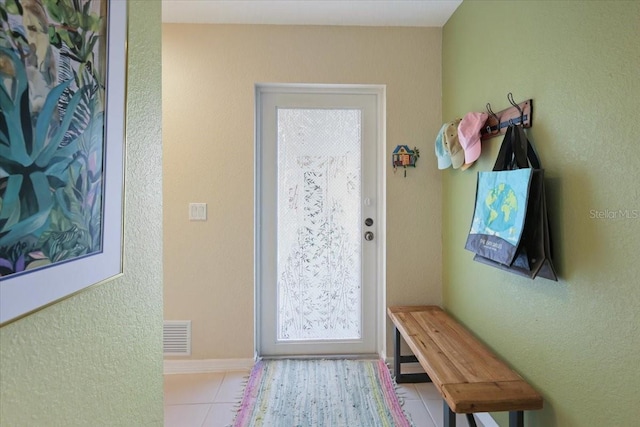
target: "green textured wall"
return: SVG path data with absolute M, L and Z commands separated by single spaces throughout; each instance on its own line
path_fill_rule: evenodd
M 125 229 L 125 276 L 89 290 L 6 326 L 0 330 L 0 425 L 8 427 L 37 426 L 161 426 L 163 422 L 162 355 L 162 243 L 161 154 L 161 34 L 159 1 L 130 1 L 129 14 L 129 52 Z
M 477 170 L 491 170 L 501 138 L 483 142 L 483 155 L 479 164 L 467 172 L 445 171 L 443 182 L 443 247 L 444 305 L 456 316 L 544 394 L 545 409 L 527 414 L 527 427 L 635 426 L 640 418 L 640 262 L 640 125 L 637 116 L 640 94 L 640 2 L 607 1 L 599 2 L 465 1 L 446 25 L 443 35 L 443 117 L 446 121 L 472 110 L 482 111 L 488 101 L 496 112 L 508 106 L 506 95 L 512 91 L 517 101 L 534 98 L 533 126 L 528 133 L 538 148 L 546 172 L 556 263 L 562 280 L 557 283 L 541 279 L 531 281 L 473 262 L 471 253 L 463 249 L 472 214 Z

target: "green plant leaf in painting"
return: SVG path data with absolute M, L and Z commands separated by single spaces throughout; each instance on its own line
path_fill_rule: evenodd
M 44 0 L 43 3 L 49 15 L 54 21 L 71 28 L 75 30 L 81 29 L 87 31 L 98 31 L 96 27 L 100 17 L 90 13 L 91 1 L 86 0 L 82 1 L 78 0 Z
M 0 246 L 9 246 L 15 243 L 23 237 L 37 232 L 47 225 L 49 210 L 44 210 L 21 220 L 21 203 L 20 194 L 23 182 L 23 177 L 19 175 L 8 176 L 7 185 L 2 200 L 2 210 L 0 213 L 0 224 L 4 224 L 0 230 Z
M 82 213 L 82 200 L 77 196 L 81 193 L 75 191 L 73 186 L 70 182 L 67 187 L 58 189 L 55 194 L 58 208 L 64 215 L 67 218 L 74 224 L 82 228 L 86 228 L 84 223 L 85 223 Z
M 62 120 L 56 119 L 58 112 L 56 106 L 61 95 L 68 87 L 71 82 L 65 82 L 52 89 L 46 99 L 36 121 L 35 132 L 31 130 L 31 118 L 30 103 L 25 101 L 27 75 L 24 66 L 18 57 L 10 49 L 0 48 L 0 56 L 11 61 L 15 75 L 0 79 L 0 105 L 2 116 L 0 123 L 0 163 L 3 176 L 8 176 L 0 214 L 0 246 L 9 246 L 23 236 L 31 234 L 39 235 L 48 224 L 48 217 L 54 203 L 53 191 L 49 184 L 53 182 L 67 182 L 69 176 L 67 169 L 73 160 L 78 149 L 76 140 L 64 146 L 60 144 L 74 117 L 74 111 L 83 95 L 84 91 L 80 90 L 72 96 L 68 103 Z
M 79 52 L 82 48 L 82 44 L 83 40 L 81 35 L 74 31 L 70 31 L 66 29 L 58 29 L 57 32 L 62 41 L 69 47 L 72 52 Z M 78 62 L 82 62 L 82 58 L 80 58 L 77 54 L 72 57 Z
M 40 145 L 43 141 L 39 140 L 37 134 L 35 142 L 38 144 L 39 151 L 35 148 L 31 158 L 35 157 L 35 164 L 39 167 L 46 167 L 51 161 L 55 154 L 57 158 L 66 157 L 66 153 L 72 151 L 74 147 L 61 147 L 60 144 L 65 134 L 69 128 L 74 118 L 74 112 L 82 98 L 84 89 L 80 89 L 71 99 L 68 105 L 64 116 L 58 127 L 50 138 L 46 138 L 50 133 L 49 131 L 45 137 L 44 146 Z M 42 115 L 38 119 L 38 128 L 40 123 Z
M 62 47 L 62 40 L 60 36 L 56 30 L 54 26 L 49 26 L 48 31 L 49 40 L 50 44 L 59 49 Z
M 27 150 L 27 144 L 24 143 L 23 124 L 23 116 L 21 113 L 21 106 L 24 105 L 23 98 L 28 95 L 27 88 L 27 76 L 24 67 L 19 59 L 11 50 L 0 47 L 0 60 L 3 64 L 2 71 L 2 79 L 0 79 L 0 107 L 3 117 L 2 125 L 6 128 L 2 130 L 4 143 L 0 148 L 0 156 L 10 159 L 23 165 L 29 164 L 30 160 Z M 6 86 L 5 80 L 9 79 L 9 87 Z M 30 127 L 30 115 L 25 117 L 29 122 Z
M 75 257 L 84 255 L 88 253 L 89 239 L 88 233 L 76 225 L 74 219 L 68 217 L 66 213 L 60 210 L 59 206 L 52 210 L 50 228 L 42 234 L 38 242 L 38 246 L 42 248 L 42 252 L 50 259 L 54 262 Z
M 63 231 L 48 231 L 43 233 L 41 241 L 42 243 L 42 252 L 50 259 L 55 262 L 84 255 L 87 253 L 87 237 L 85 232 L 79 229 L 74 225 L 69 230 Z
M 80 26 L 83 30 L 87 31 L 98 32 L 100 29 L 101 21 L 100 17 L 92 14 L 88 13 L 88 9 L 89 8 L 85 7 L 90 5 L 88 1 L 83 8 L 83 10 L 77 14 L 80 22 Z
M 54 45 L 60 49 L 60 55 L 71 59 L 79 65 L 77 71 L 78 87 L 83 87 L 91 81 L 95 82 L 100 87 L 104 87 L 103 71 L 101 67 L 95 68 L 94 51 L 97 41 L 101 39 L 100 34 L 104 28 L 104 18 L 97 14 L 91 13 L 91 2 L 87 0 L 42 0 L 43 4 L 54 24 L 49 27 L 49 38 Z M 52 28 L 56 35 L 51 34 Z
M 67 45 L 78 51 L 82 50 L 83 44 L 83 35 L 80 33 L 93 32 L 98 32 L 101 28 L 101 20 L 100 16 L 90 13 L 91 2 L 85 1 L 82 7 L 79 0 L 44 0 L 43 3 L 48 13 L 52 20 L 60 24 L 58 28 L 64 31 L 64 34 L 60 33 L 60 37 L 67 42 Z
M 64 1 L 54 0 L 45 0 L 44 3 L 47 12 L 51 19 L 59 23 L 64 24 L 68 23 L 66 18 L 68 14 L 68 8 Z
M 6 0 L 4 6 L 7 13 L 14 15 L 21 15 L 23 14 L 23 10 L 19 0 Z
M 10 175 L 7 180 L 5 189 L 2 200 L 2 209 L 0 217 L 4 224 L 17 224 L 20 220 L 20 189 L 24 178 L 20 175 Z M 2 236 L 1 231 L 5 229 L 0 230 L 0 236 Z
M 17 25 L 18 20 L 13 19 L 13 17 L 22 17 L 24 11 L 19 0 L 2 0 L 0 6 L 0 46 L 9 47 L 23 53 L 30 49 L 26 34 L 27 30 L 24 25 Z
M 87 154 L 85 167 L 82 170 L 85 174 L 87 192 L 83 205 L 83 210 L 88 226 L 88 230 L 91 237 L 91 250 L 100 250 L 102 243 L 102 229 L 103 161 L 103 114 L 99 114 L 92 120 L 91 125 L 83 135 Z
M 70 85 L 71 81 L 67 81 L 53 88 L 49 94 L 38 117 L 35 129 L 35 139 L 32 152 L 38 153 L 48 144 L 52 134 L 56 129 L 58 123 L 51 121 L 56 113 L 58 100 L 63 93 Z

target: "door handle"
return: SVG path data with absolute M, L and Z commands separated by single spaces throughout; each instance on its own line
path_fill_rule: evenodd
M 372 241 L 374 238 L 374 233 L 370 231 L 366 231 L 364 235 L 365 240 L 370 241 Z

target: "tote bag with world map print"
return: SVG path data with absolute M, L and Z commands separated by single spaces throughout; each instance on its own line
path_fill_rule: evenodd
M 475 211 L 466 248 L 474 252 L 475 261 L 518 275 L 532 279 L 540 277 L 555 281 L 559 280 L 552 261 L 551 234 L 547 209 L 544 174 L 538 155 L 532 143 L 528 138 L 522 126 L 510 125 L 507 130 L 492 172 L 481 172 L 478 177 Z M 530 182 L 524 197 L 521 192 L 526 178 Z M 522 177 L 512 173 L 524 171 Z M 504 176 L 496 175 L 504 172 L 511 174 Z M 525 217 L 521 223 L 520 213 Z
M 530 188 L 532 177 L 532 168 L 511 170 L 483 172 L 478 173 L 475 208 L 472 222 L 465 248 L 483 257 L 505 265 L 511 265 L 514 261 L 523 235 Z

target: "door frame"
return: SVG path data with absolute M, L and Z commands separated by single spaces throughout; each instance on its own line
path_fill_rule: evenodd
M 377 181 L 376 210 L 377 224 L 376 230 L 377 250 L 376 258 L 377 272 L 377 285 L 375 291 L 376 309 L 376 330 L 375 334 L 378 357 L 386 357 L 386 172 L 386 85 L 338 84 L 320 84 L 256 83 L 254 89 L 254 211 L 254 358 L 260 357 L 260 327 L 258 323 L 261 318 L 261 293 L 260 280 L 262 273 L 261 268 L 261 200 L 262 188 L 260 180 L 263 166 L 260 142 L 261 117 L 260 110 L 262 93 L 275 93 L 361 94 L 374 95 L 376 99 L 377 119 L 376 158 Z

